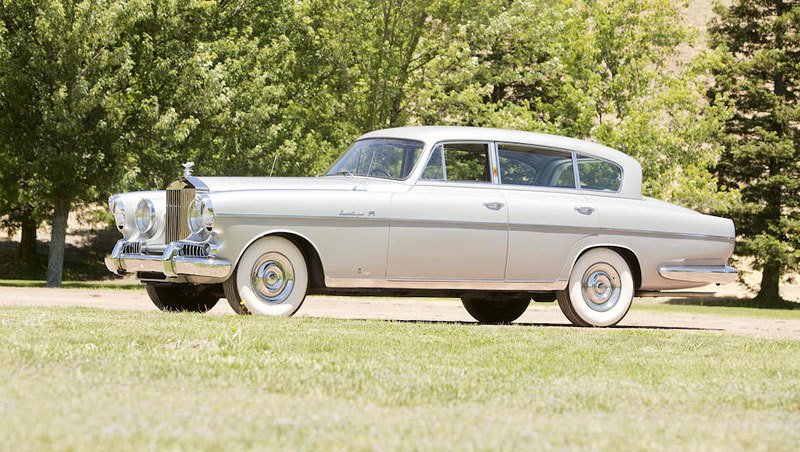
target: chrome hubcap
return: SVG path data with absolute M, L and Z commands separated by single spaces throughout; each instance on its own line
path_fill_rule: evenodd
M 596 263 L 589 268 L 584 274 L 582 280 L 582 293 L 585 303 L 592 309 L 599 312 L 604 312 L 609 310 L 615 306 L 619 300 L 621 295 L 621 286 L 619 274 L 610 264 L 604 263 Z
M 295 276 L 293 266 L 287 257 L 280 253 L 275 252 L 271 252 L 264 255 L 254 264 L 251 275 L 251 282 L 254 291 L 263 302 L 270 304 L 279 304 L 285 301 L 291 293 L 295 282 Z

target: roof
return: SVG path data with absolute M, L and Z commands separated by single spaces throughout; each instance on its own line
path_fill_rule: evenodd
M 623 168 L 623 185 L 619 194 L 624 197 L 641 198 L 641 185 L 642 179 L 641 166 L 638 161 L 626 154 L 601 144 L 562 136 L 513 130 L 490 128 L 451 126 L 413 126 L 377 130 L 363 135 L 358 139 L 373 138 L 399 138 L 421 140 L 429 147 L 439 142 L 459 140 L 472 141 L 490 141 L 537 145 L 552 148 L 566 149 L 584 155 L 596 157 L 615 162 Z

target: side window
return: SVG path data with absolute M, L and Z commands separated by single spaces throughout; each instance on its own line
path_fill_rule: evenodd
M 622 171 L 619 166 L 610 162 L 590 157 L 578 156 L 578 169 L 580 184 L 582 189 L 606 191 L 616 192 L 620 189 L 622 176 Z
M 575 188 L 575 183 L 571 152 L 536 148 L 531 146 L 511 144 L 498 144 L 499 169 L 501 184 L 570 188 Z
M 461 181 L 470 182 L 491 182 L 488 144 L 482 143 L 450 143 L 438 146 L 434 149 L 422 175 L 422 179 L 431 180 Z

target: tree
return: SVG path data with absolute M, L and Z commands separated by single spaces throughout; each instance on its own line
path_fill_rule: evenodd
M 0 77 L 3 81 L 2 132 L 4 148 L 12 148 L 26 166 L 20 186 L 28 199 L 41 199 L 52 213 L 52 230 L 48 260 L 47 286 L 60 286 L 62 278 L 66 227 L 71 206 L 75 203 L 105 198 L 106 189 L 116 181 L 120 173 L 120 161 L 124 153 L 125 119 L 131 107 L 127 91 L 131 84 L 132 63 L 127 33 L 143 9 L 138 1 L 86 0 L 80 1 L 60 0 L 4 0 L 0 20 L 6 51 L 0 61 Z
M 437 48 L 436 56 L 428 68 L 415 76 L 421 89 L 412 97 L 419 99 L 409 107 L 410 116 L 420 122 L 502 127 L 553 133 L 596 140 L 634 156 L 642 162 L 646 194 L 710 212 L 730 203 L 736 192 L 719 196 L 716 180 L 709 170 L 721 153 L 718 137 L 728 113 L 725 104 L 705 100 L 708 65 L 675 62 L 679 45 L 691 42 L 692 35 L 677 6 L 667 0 L 600 0 L 588 2 L 573 0 L 530 0 L 512 2 L 487 2 L 447 40 L 422 40 L 422 49 Z
M 739 236 L 737 254 L 753 257 L 755 267 L 762 270 L 762 279 L 756 301 L 763 305 L 776 305 L 782 302 L 779 292 L 781 278 L 789 271 L 796 270 L 800 257 L 800 144 L 800 7 L 796 1 L 766 0 L 738 0 L 728 8 L 717 9 L 720 17 L 711 27 L 712 42 L 724 54 L 724 62 L 715 73 L 716 85 L 709 95 L 729 98 L 736 112 L 725 124 L 729 135 L 721 161 L 717 168 L 720 180 L 741 190 L 742 202 L 732 211 Z
M 21 236 L 18 255 L 21 265 L 30 265 L 36 257 L 37 229 L 44 217 L 40 204 L 26 195 L 25 185 L 30 179 L 30 166 L 26 158 L 26 153 L 21 150 L 26 146 L 21 143 L 30 138 L 27 130 L 19 125 L 17 121 L 23 114 L 17 102 L 24 99 L 26 93 L 13 93 L 9 91 L 9 86 L 5 83 L 8 79 L 2 76 L 4 68 L 0 68 L 0 104 L 5 114 L 0 114 L 0 130 L 4 131 L 0 139 L 0 217 L 3 221 L 0 226 L 10 231 L 21 230 Z M 5 25 L 0 21 L 0 61 L 8 61 L 11 55 L 5 41 Z

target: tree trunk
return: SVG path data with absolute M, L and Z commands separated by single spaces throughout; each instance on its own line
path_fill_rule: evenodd
M 781 304 L 782 300 L 779 293 L 779 285 L 781 274 L 780 269 L 778 265 L 768 263 L 768 264 L 764 266 L 759 292 L 755 300 L 758 305 L 767 307 L 772 306 L 777 306 Z
M 70 200 L 59 198 L 55 200 L 52 222 L 52 229 L 49 252 L 47 278 L 46 287 L 60 287 L 62 282 L 66 232 L 67 223 L 70 207 Z
M 26 208 L 23 213 L 21 219 L 21 239 L 19 247 L 19 257 L 22 264 L 26 265 L 32 263 L 35 259 L 37 248 L 37 231 L 38 225 L 34 218 L 30 208 Z

